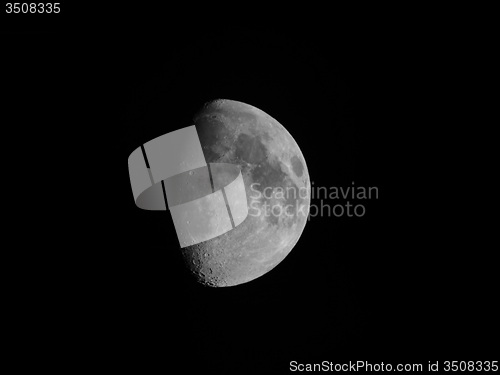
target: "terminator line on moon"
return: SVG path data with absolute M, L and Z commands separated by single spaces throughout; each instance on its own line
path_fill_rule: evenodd
M 248 216 L 240 225 L 222 235 L 194 245 L 181 248 L 182 253 L 188 267 L 200 283 L 214 287 L 233 286 L 253 280 L 268 272 L 277 265 L 288 255 L 299 239 L 306 224 L 310 200 L 310 183 L 308 171 L 304 158 L 295 140 L 279 122 L 259 109 L 245 103 L 229 100 L 216 100 L 206 104 L 194 117 L 194 122 L 207 163 L 231 163 L 240 167 L 244 182 L 249 206 Z M 283 209 L 272 209 L 277 206 Z

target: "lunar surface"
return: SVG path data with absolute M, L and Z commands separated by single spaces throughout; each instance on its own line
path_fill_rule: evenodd
M 308 171 L 304 158 L 296 142 L 284 127 L 274 119 L 259 109 L 245 103 L 229 100 L 217 100 L 206 104 L 193 118 L 207 163 L 230 163 L 239 166 L 244 180 L 248 207 L 248 215 L 242 223 L 227 233 L 207 241 L 180 249 L 188 267 L 201 284 L 216 287 L 232 286 L 248 282 L 261 276 L 275 267 L 289 254 L 299 239 L 306 225 L 310 199 L 310 185 Z

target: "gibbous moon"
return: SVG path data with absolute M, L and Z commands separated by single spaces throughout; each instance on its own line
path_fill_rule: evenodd
M 281 262 L 291 251 L 299 239 L 306 224 L 310 201 L 310 183 L 308 171 L 304 158 L 295 140 L 279 122 L 259 109 L 245 103 L 229 100 L 215 100 L 205 105 L 194 117 L 194 122 L 207 163 L 227 163 L 239 166 L 246 190 L 248 209 L 248 216 L 235 228 L 219 236 L 194 245 L 181 248 L 186 263 L 199 282 L 212 287 L 234 286 L 251 281 L 265 274 Z

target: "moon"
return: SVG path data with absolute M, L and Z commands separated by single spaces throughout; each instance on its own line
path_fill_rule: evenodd
M 282 261 L 291 251 L 299 239 L 306 224 L 310 201 L 310 183 L 308 171 L 304 158 L 296 142 L 286 129 L 276 120 L 256 107 L 237 101 L 220 99 L 205 104 L 193 119 L 207 163 L 230 163 L 240 166 L 246 190 L 248 209 L 248 215 L 242 223 L 227 233 L 204 242 L 182 248 L 183 257 L 189 269 L 200 283 L 207 286 L 216 287 L 234 286 L 251 281 L 267 273 Z

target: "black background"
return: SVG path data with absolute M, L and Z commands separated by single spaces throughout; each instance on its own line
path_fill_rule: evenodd
M 32 181 L 38 185 L 36 195 L 28 188 L 37 236 L 21 240 L 17 286 L 22 286 L 20 316 L 40 345 L 55 338 L 64 347 L 78 341 L 76 367 L 91 363 L 95 359 L 107 359 L 110 367 L 137 366 L 181 367 L 232 373 L 288 372 L 289 362 L 365 360 L 398 362 L 408 358 L 428 360 L 450 353 L 456 356 L 488 353 L 493 317 L 493 276 L 487 256 L 473 256 L 481 247 L 460 237 L 448 204 L 456 203 L 446 190 L 446 171 L 441 168 L 440 156 L 447 153 L 442 137 L 446 132 L 437 122 L 435 92 L 442 85 L 438 79 L 443 50 L 434 36 L 404 25 L 411 20 L 404 17 L 396 23 L 348 19 L 318 10 L 309 14 L 266 18 L 258 12 L 218 11 L 196 15 L 165 9 L 90 10 L 66 7 L 59 18 L 29 15 L 29 21 L 9 18 L 2 36 L 5 48 L 8 106 L 15 112 L 12 128 L 25 134 L 27 153 L 23 160 L 37 160 Z M 135 148 L 152 138 L 190 124 L 193 115 L 205 102 L 219 98 L 238 100 L 259 107 L 283 124 L 301 147 L 314 186 L 377 186 L 380 198 L 364 202 L 367 211 L 363 218 L 311 217 L 296 247 L 278 267 L 256 280 L 237 287 L 214 289 L 198 286 L 183 265 L 170 217 L 164 213 L 137 210 L 131 195 L 126 159 Z M 64 180 L 60 186 L 49 182 Z

